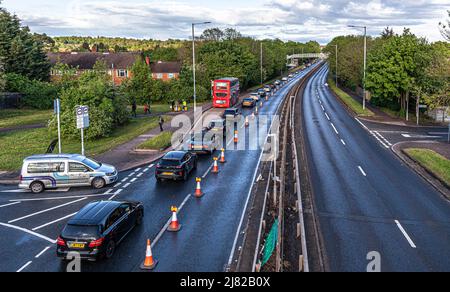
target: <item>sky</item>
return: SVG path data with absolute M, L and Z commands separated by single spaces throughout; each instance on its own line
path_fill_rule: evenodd
M 16 13 L 33 32 L 45 33 L 51 36 L 65 36 L 69 35 L 86 36 L 100 36 L 162 39 L 188 39 L 191 33 L 191 23 L 209 21 L 213 24 L 196 28 L 199 35 L 204 28 L 213 27 L 225 28 L 230 27 L 235 28 L 245 35 L 257 38 L 279 38 L 283 40 L 302 41 L 314 40 L 326 45 L 334 36 L 350 34 L 361 34 L 361 30 L 347 27 L 350 25 L 367 26 L 369 35 L 377 36 L 387 25 L 400 34 L 405 26 L 410 28 L 412 32 L 433 42 L 443 40 L 439 30 L 439 23 L 448 19 L 446 10 L 450 10 L 450 0 L 224 0 L 220 1 L 210 0 L 166 0 L 162 1 L 146 0 L 71 0 L 67 1 L 55 0 L 3 0 L 2 6 L 12 13 Z

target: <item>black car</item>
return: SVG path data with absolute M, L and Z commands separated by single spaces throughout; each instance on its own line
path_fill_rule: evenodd
M 227 117 L 234 118 L 235 118 L 240 114 L 239 109 L 235 108 L 228 108 L 230 109 L 226 109 L 223 115 L 223 119 L 224 118 L 226 119 Z
M 166 154 L 159 162 L 156 167 L 155 176 L 158 182 L 162 181 L 163 179 L 178 180 L 182 180 L 187 181 L 190 172 L 191 172 L 197 168 L 197 163 L 198 159 L 196 154 L 185 151 L 173 151 Z
M 136 226 L 141 224 L 144 216 L 144 208 L 142 204 L 138 202 L 99 201 L 90 203 L 78 212 L 67 224 L 60 235 L 57 240 L 57 256 L 65 260 L 70 252 L 76 252 L 80 255 L 81 259 L 95 261 L 103 258 L 110 259 L 113 255 L 117 247 L 132 230 Z
M 264 89 L 260 89 L 259 88 L 258 93 L 261 98 L 265 98 L 267 94 L 267 93 Z

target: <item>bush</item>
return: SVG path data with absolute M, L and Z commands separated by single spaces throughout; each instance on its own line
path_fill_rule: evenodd
M 128 121 L 129 113 L 127 107 L 127 99 L 115 89 L 104 73 L 92 72 L 86 72 L 80 78 L 72 87 L 68 87 L 62 90 L 61 97 L 61 129 L 63 137 L 72 138 L 79 138 L 80 133 L 76 126 L 76 117 L 75 108 L 79 105 L 89 106 L 90 126 L 85 132 L 86 138 L 90 140 L 103 137 L 108 137 L 116 127 L 123 125 Z M 50 124 L 50 128 L 53 132 L 57 126 L 55 117 Z
M 31 80 L 24 76 L 17 74 L 13 73 L 9 73 L 5 75 L 6 83 L 6 90 L 10 92 L 16 92 L 20 93 L 24 95 L 24 99 L 21 101 L 21 105 L 24 106 L 39 109 L 50 109 L 53 105 L 53 101 L 58 94 L 58 87 L 50 83 L 36 80 Z

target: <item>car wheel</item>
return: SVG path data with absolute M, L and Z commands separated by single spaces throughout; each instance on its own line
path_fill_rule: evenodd
M 32 192 L 32 193 L 37 194 L 42 193 L 45 189 L 45 187 L 43 183 L 41 182 L 33 182 L 30 186 L 30 188 Z
M 106 183 L 104 179 L 102 178 L 95 178 L 92 183 L 92 187 L 95 189 L 101 189 L 105 187 Z
M 143 213 L 141 212 L 139 212 L 136 220 L 136 226 L 138 226 L 142 225 L 143 221 Z
M 107 247 L 106 245 L 105 258 L 107 259 L 111 259 L 113 256 L 115 252 L 116 246 L 115 242 L 112 240 L 111 239 L 108 243 Z

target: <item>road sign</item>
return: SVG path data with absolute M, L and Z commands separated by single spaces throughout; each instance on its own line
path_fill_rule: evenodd
M 78 106 L 76 107 L 77 127 L 79 129 L 85 129 L 89 127 L 90 126 L 89 113 L 89 107 L 87 106 Z
M 60 114 L 60 99 L 56 99 L 55 101 L 54 99 L 54 112 L 57 116 L 58 132 L 58 149 L 60 155 L 62 153 L 61 140 L 61 131 Z
M 429 107 L 426 105 L 419 105 L 419 109 L 426 109 Z

